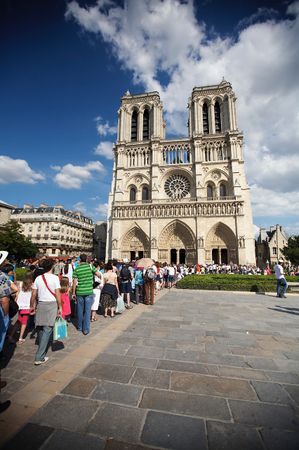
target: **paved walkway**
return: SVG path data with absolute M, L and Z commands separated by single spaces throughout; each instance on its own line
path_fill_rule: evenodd
M 70 448 L 74 450 L 88 449 L 123 450 L 162 449 L 257 450 L 299 450 L 299 295 L 290 295 L 286 301 L 273 296 L 224 292 L 213 292 L 172 290 L 158 300 L 154 307 L 141 305 L 113 320 L 101 318 L 94 325 L 92 334 L 86 338 L 73 331 L 64 351 L 57 352 L 52 366 L 32 367 L 32 353 L 28 362 L 25 350 L 18 349 L 6 370 L 6 377 L 12 370 L 26 372 L 17 366 L 22 359 L 19 352 L 24 350 L 23 365 L 28 373 L 16 393 L 11 397 L 12 405 L 0 418 L 0 435 L 2 440 L 11 438 L 3 448 L 9 449 L 52 450 Z

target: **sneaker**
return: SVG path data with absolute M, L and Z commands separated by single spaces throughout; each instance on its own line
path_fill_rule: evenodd
M 39 361 L 34 361 L 34 365 L 40 365 L 46 363 L 49 359 L 49 357 L 45 357 L 43 360 Z

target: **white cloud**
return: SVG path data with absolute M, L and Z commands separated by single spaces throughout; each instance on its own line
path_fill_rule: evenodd
M 107 159 L 112 159 L 114 158 L 113 149 L 113 143 L 109 141 L 102 141 L 104 142 L 100 142 L 95 149 L 94 154 L 98 155 L 103 156 Z
M 59 169 L 59 173 L 56 174 L 54 178 L 55 183 L 60 187 L 66 189 L 80 189 L 83 183 L 87 183 L 93 179 L 93 174 L 105 174 L 105 169 L 102 163 L 98 161 L 93 161 L 89 162 L 83 166 L 74 165 L 70 163 L 65 165 Z
M 107 219 L 108 207 L 108 203 L 102 203 L 104 204 L 99 204 L 98 207 L 95 208 L 95 214 L 101 219 Z
M 45 176 L 40 173 L 34 171 L 25 160 L 21 159 L 13 159 L 7 156 L 0 155 L 0 184 L 22 183 L 27 184 L 34 184 L 45 179 Z
M 67 5 L 66 18 L 72 18 L 87 31 L 100 34 L 105 42 L 109 44 L 123 68 L 130 70 L 133 74 L 133 82 L 142 84 L 145 90 L 158 90 L 163 100 L 168 131 L 179 135 L 186 134 L 186 103 L 194 86 L 220 83 L 223 75 L 231 83 L 238 97 L 237 108 L 238 127 L 245 132 L 245 156 L 248 180 L 252 186 L 253 207 L 254 215 L 299 214 L 299 206 L 294 198 L 299 197 L 296 175 L 299 171 L 298 155 L 299 127 L 298 99 L 299 95 L 299 45 L 299 1 L 286 5 L 288 18 L 279 20 L 273 10 L 257 10 L 256 14 L 240 23 L 237 36 L 223 37 L 214 33 L 211 38 L 205 25 L 196 18 L 193 1 L 163 0 L 127 0 L 122 8 L 118 2 L 102 0 L 92 7 L 80 7 L 75 0 Z M 161 85 L 159 79 L 160 73 L 165 75 L 163 79 L 170 80 Z
M 85 205 L 82 201 L 81 201 L 77 202 L 77 203 L 73 205 L 74 210 L 77 211 L 81 212 L 82 214 L 87 215 L 87 209 Z
M 95 118 L 97 131 L 100 136 L 115 135 L 117 131 L 117 127 L 113 126 L 110 125 L 108 121 L 107 120 L 104 124 L 103 121 L 103 120 L 101 116 L 99 116 Z

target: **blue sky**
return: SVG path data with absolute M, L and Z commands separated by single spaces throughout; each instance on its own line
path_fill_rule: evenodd
M 290 233 L 299 233 L 298 160 L 298 139 L 299 57 L 298 53 L 299 31 L 299 1 L 252 0 L 248 2 L 205 0 L 194 1 L 162 0 L 117 2 L 112 0 L 85 1 L 43 0 L 1 0 L 0 8 L 0 200 L 19 206 L 26 202 L 37 205 L 43 201 L 51 205 L 59 203 L 70 209 L 80 209 L 95 220 L 104 219 L 112 173 L 111 144 L 115 139 L 115 130 L 120 98 L 128 88 L 133 93 L 157 89 L 163 99 L 168 136 L 186 136 L 186 102 L 194 86 L 217 83 L 224 77 L 231 82 L 237 95 L 238 125 L 245 133 L 245 154 L 248 180 L 252 190 L 252 200 L 255 226 L 267 226 L 277 223 L 284 225 Z

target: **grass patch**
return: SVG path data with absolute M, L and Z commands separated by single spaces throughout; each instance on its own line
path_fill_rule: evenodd
M 218 290 L 227 291 L 238 291 L 261 292 L 276 292 L 276 280 L 275 276 L 249 275 L 240 275 L 234 274 L 230 275 L 222 274 L 210 274 L 208 275 L 187 275 L 176 284 L 177 288 L 182 289 Z M 292 277 L 286 277 L 287 281 L 297 281 Z

